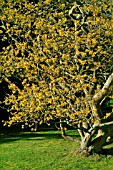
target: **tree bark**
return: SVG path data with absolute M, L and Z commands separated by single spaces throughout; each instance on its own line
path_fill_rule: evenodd
M 94 152 L 95 153 L 101 153 L 103 149 L 103 145 L 104 146 L 108 144 L 113 141 L 113 121 L 109 122 L 103 123 L 99 125 L 94 125 L 94 127 L 88 131 L 90 132 L 88 133 L 86 133 L 84 137 L 83 139 L 82 137 L 81 144 L 81 151 L 86 151 L 88 153 Z M 96 137 L 92 140 L 93 133 L 94 134 L 96 134 L 97 133 Z
M 93 99 L 96 103 L 100 103 L 106 95 L 108 92 L 111 85 L 112 83 L 113 85 L 113 73 L 111 73 L 111 74 L 106 81 L 102 89 L 101 90 L 101 91 L 94 95 Z

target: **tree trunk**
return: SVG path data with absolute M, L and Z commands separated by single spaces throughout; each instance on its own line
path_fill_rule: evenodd
M 108 135 L 106 132 L 104 132 L 102 133 L 95 138 L 91 144 L 92 151 L 96 153 L 101 153 L 104 145 L 106 142 Z
M 89 148 L 91 141 L 91 135 L 87 133 L 82 139 L 81 142 L 81 151 L 83 151 L 90 152 L 90 148 Z
M 92 137 L 90 133 L 85 134 L 85 137 L 82 139 L 81 144 L 81 151 L 83 152 L 85 151 L 87 153 L 102 153 L 103 147 L 104 146 L 108 144 L 112 141 L 113 143 L 113 124 L 112 126 L 104 127 L 103 128 L 98 130 L 98 132 L 96 136 L 92 141 L 91 139 Z

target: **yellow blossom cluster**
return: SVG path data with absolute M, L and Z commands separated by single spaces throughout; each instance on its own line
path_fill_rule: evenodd
M 111 73 L 113 69 L 112 42 L 111 34 L 113 29 L 111 9 L 109 0 L 107 5 L 103 2 L 100 4 L 97 0 L 89 1 L 88 0 L 79 8 L 86 13 L 85 14 L 89 13 L 85 22 L 85 23 L 78 22 L 73 22 L 69 16 L 68 12 L 72 5 L 65 1 L 63 3 L 59 0 L 57 4 L 51 0 L 44 0 L 44 3 L 41 1 L 35 4 L 25 0 L 19 0 L 15 1 L 9 0 L 8 2 L 4 2 L 2 6 L 1 19 L 2 26 L 0 28 L 0 33 L 3 42 L 7 40 L 7 46 L 4 47 L 0 53 L 1 57 L 1 64 L 0 69 L 2 74 L 2 78 L 9 83 L 10 94 L 5 97 L 5 104 L 9 105 L 10 115 L 11 115 L 9 121 L 5 122 L 10 125 L 16 122 L 22 122 L 26 125 L 30 124 L 30 126 L 36 123 L 48 122 L 53 119 L 61 118 L 62 119 L 75 120 L 79 117 L 83 117 L 92 113 L 92 98 L 102 87 L 106 80 L 107 75 Z M 11 77 L 16 77 L 18 82 L 11 81 Z M 85 32 L 85 27 L 88 27 L 88 32 Z M 79 29 L 75 31 L 75 25 Z M 97 4 L 96 9 L 94 4 Z M 22 128 L 24 128 L 23 124 Z

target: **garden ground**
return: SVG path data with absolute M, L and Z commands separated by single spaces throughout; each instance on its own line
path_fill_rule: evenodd
M 0 169 L 3 170 L 91 170 L 107 170 L 113 170 L 113 152 L 110 152 L 111 154 L 106 153 L 109 151 L 113 151 L 113 144 L 108 146 L 107 147 L 105 153 L 106 154 L 100 155 L 95 154 L 87 157 L 80 155 L 77 151 L 79 144 L 74 142 L 75 141 L 69 141 L 62 138 L 60 134 L 60 131 L 52 130 L 44 131 L 42 130 L 38 132 L 24 132 L 26 131 L 17 132 L 10 130 L 12 131 L 2 131 L 0 134 Z M 67 133 L 75 136 L 78 137 L 78 135 L 77 131 L 73 130 L 68 130 Z

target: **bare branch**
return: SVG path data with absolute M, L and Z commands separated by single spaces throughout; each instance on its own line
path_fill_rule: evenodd
M 62 120 L 60 118 L 60 124 L 61 134 L 64 139 L 72 140 L 76 142 L 80 142 L 80 140 L 76 138 L 74 138 L 70 136 L 66 135 L 66 133 L 62 123 Z
M 110 126 L 113 125 L 113 121 L 110 122 L 102 123 L 98 125 L 95 125 L 95 124 L 87 131 L 90 133 L 93 131 L 97 129 L 97 130 L 102 128 L 106 126 Z
M 101 91 L 96 94 L 95 94 L 93 98 L 95 102 L 99 102 L 102 101 L 106 94 L 108 93 L 109 89 L 109 88 L 113 82 L 113 72 L 108 78 L 105 83 Z

